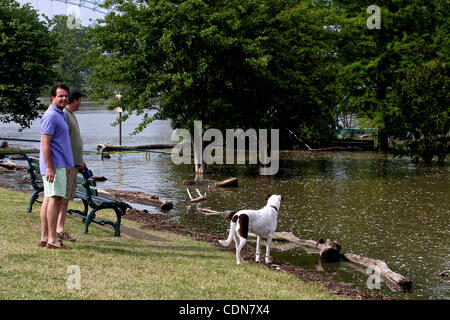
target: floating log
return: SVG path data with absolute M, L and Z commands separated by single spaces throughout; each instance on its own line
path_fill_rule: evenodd
M 175 144 L 153 144 L 147 145 L 129 146 L 125 146 L 117 145 L 106 143 L 107 144 L 102 144 L 98 145 L 97 150 L 99 152 L 121 151 L 146 150 L 149 149 L 171 149 L 177 145 Z
M 184 180 L 179 184 L 182 186 L 199 186 L 206 187 L 210 185 L 212 185 L 216 182 L 214 180 L 206 179 L 202 179 L 200 180 Z
M 107 197 L 115 200 L 124 201 L 141 204 L 154 206 L 160 209 L 165 211 L 169 210 L 173 208 L 173 203 L 169 201 L 159 199 L 157 195 L 146 194 L 142 192 L 130 191 L 126 191 L 111 189 L 98 189 L 99 193 Z
M 323 243 L 319 243 L 320 249 L 320 250 L 319 254 L 321 258 L 327 261 L 340 261 L 340 252 L 341 246 L 338 242 L 327 239 L 328 240 Z
M 8 161 L 4 163 L 0 163 L 0 166 L 5 168 L 9 170 L 16 170 L 17 166 L 16 164 L 10 161 Z
M 217 187 L 238 187 L 238 182 L 237 178 L 234 177 L 234 178 L 227 179 L 216 183 L 213 185 L 212 184 L 212 188 Z
M 338 261 L 342 259 L 360 266 L 365 267 L 365 269 L 360 271 L 365 272 L 370 267 L 378 267 L 380 271 L 380 274 L 390 289 L 406 291 L 410 289 L 412 285 L 412 281 L 401 275 L 391 270 L 384 261 L 371 259 L 363 257 L 351 253 L 339 254 L 341 247 L 336 241 L 332 241 L 328 239 L 325 241 L 303 240 L 298 238 L 289 232 L 275 232 L 273 238 L 274 240 L 283 241 L 287 241 L 298 245 L 299 246 L 308 248 L 309 253 L 312 251 L 319 254 L 324 260 L 330 261 Z M 256 234 L 249 233 L 249 236 L 256 237 Z
M 412 281 L 395 272 L 390 269 L 384 261 L 380 260 L 376 260 L 360 256 L 355 254 L 349 253 L 345 253 L 343 256 L 346 260 L 363 267 L 367 268 L 371 267 L 371 268 L 375 267 L 379 268 L 380 274 L 390 289 L 406 291 L 410 289 L 412 284 Z
M 273 238 L 274 240 L 283 241 L 287 241 L 301 246 L 306 247 L 313 249 L 319 254 L 321 258 L 327 261 L 340 261 L 340 251 L 341 247 L 338 242 L 328 239 L 326 241 L 303 240 L 298 238 L 289 232 L 275 232 Z

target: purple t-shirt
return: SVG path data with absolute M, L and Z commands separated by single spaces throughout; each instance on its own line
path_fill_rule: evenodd
M 54 169 L 56 172 L 56 168 L 65 168 L 74 167 L 73 157 L 70 138 L 69 135 L 68 126 L 65 120 L 64 112 L 51 104 L 41 119 L 41 134 L 47 134 L 52 136 L 50 143 L 53 163 L 55 167 Z M 41 139 L 40 156 L 40 166 L 41 174 L 45 176 L 47 168 L 42 151 L 42 141 Z

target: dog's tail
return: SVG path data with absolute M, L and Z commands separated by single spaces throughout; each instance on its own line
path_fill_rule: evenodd
M 227 239 L 225 240 L 219 240 L 219 243 L 224 246 L 228 246 L 231 242 L 233 240 L 233 236 L 235 232 L 236 226 L 236 222 L 233 222 L 233 220 L 230 224 L 230 231 Z

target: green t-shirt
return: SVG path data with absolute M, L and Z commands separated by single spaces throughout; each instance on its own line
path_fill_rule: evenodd
M 71 142 L 73 155 L 74 164 L 77 166 L 81 166 L 83 161 L 83 144 L 76 116 L 70 111 L 65 108 L 64 110 L 66 121 L 68 125 L 69 129 L 69 134 Z

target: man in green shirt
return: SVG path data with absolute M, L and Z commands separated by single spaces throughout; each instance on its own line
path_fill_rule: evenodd
M 69 102 L 64 109 L 65 118 L 68 125 L 72 149 L 74 163 L 74 167 L 70 169 L 70 173 L 67 179 L 66 197 L 62 199 L 62 203 L 58 218 L 57 229 L 57 235 L 61 240 L 76 241 L 76 239 L 70 236 L 68 232 L 64 230 L 64 226 L 68 208 L 68 202 L 74 199 L 77 181 L 77 176 L 80 170 L 84 170 L 86 168 L 86 164 L 83 159 L 83 144 L 77 119 L 74 113 L 80 109 L 81 99 L 85 95 L 76 88 L 71 88 L 69 92 Z

